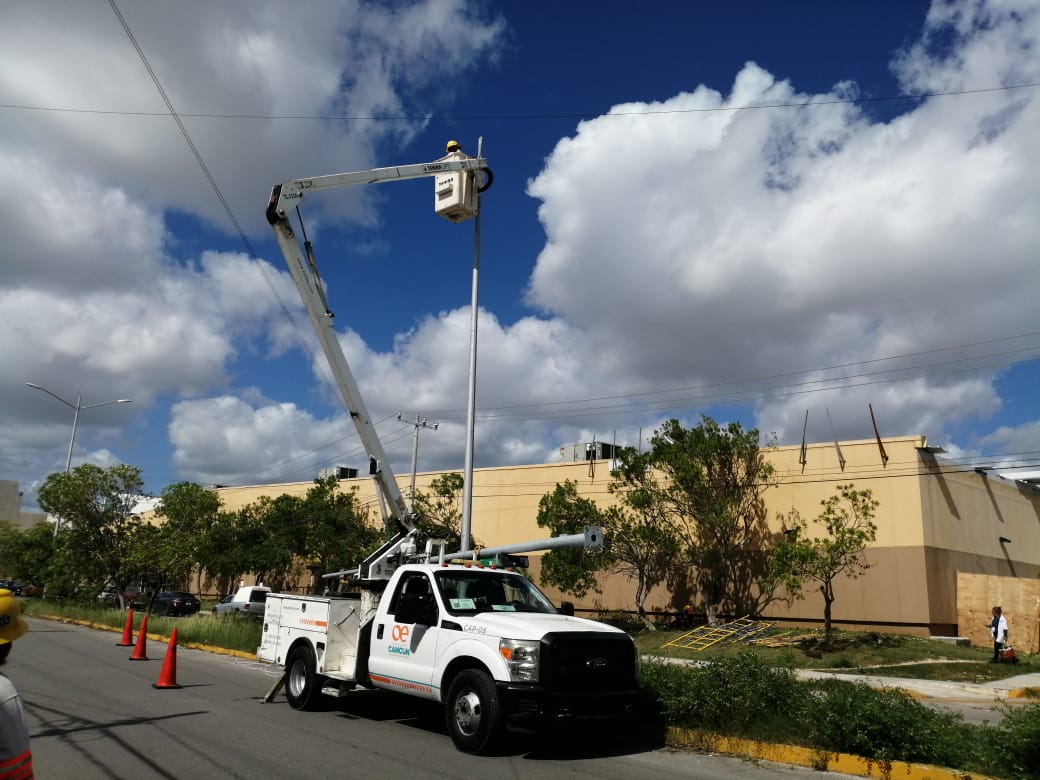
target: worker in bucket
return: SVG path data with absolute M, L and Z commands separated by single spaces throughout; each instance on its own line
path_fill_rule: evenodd
M 21 699 L 10 679 L 0 671 L 0 780 L 34 780 L 28 727 L 25 718 Z M 5 664 L 14 642 L 28 630 L 28 625 L 21 617 L 19 604 L 10 590 L 0 588 L 0 665 Z

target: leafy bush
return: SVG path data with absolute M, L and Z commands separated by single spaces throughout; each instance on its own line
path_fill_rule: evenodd
M 804 722 L 808 741 L 815 747 L 883 760 L 918 761 L 959 768 L 970 757 L 965 748 L 971 741 L 968 737 L 971 730 L 959 715 L 934 711 L 920 704 L 904 692 L 892 689 L 876 690 L 862 683 L 839 680 L 824 680 L 806 684 L 814 691 Z
M 862 683 L 842 680 L 798 681 L 790 671 L 765 665 L 755 654 L 746 652 L 713 662 L 690 665 L 649 661 L 642 666 L 642 681 L 668 725 L 733 736 L 797 744 L 825 751 L 848 753 L 882 761 L 920 762 L 1012 780 L 1036 780 L 1040 761 L 1040 703 L 1007 713 L 1000 727 L 965 723 L 960 715 L 932 710 L 898 689 L 875 690 Z
M 1034 780 L 1040 772 L 1040 703 L 1006 713 L 1000 728 L 990 730 L 996 732 L 994 742 L 987 754 L 988 763 L 984 771 L 1014 780 Z
M 805 705 L 806 689 L 795 678 L 792 671 L 765 666 L 754 653 L 742 653 L 708 665 L 690 667 L 649 662 L 643 665 L 643 683 L 657 700 L 667 720 L 675 726 L 716 731 L 722 734 L 763 738 L 789 734 L 790 721 L 797 718 Z

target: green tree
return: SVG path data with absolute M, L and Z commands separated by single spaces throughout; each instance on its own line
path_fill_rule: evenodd
M 668 420 L 653 436 L 649 453 L 626 462 L 615 474 L 615 491 L 623 495 L 631 492 L 633 501 L 652 516 L 659 529 L 670 528 L 681 549 L 681 563 L 672 579 L 674 593 L 691 586 L 702 596 L 709 622 L 714 625 L 719 607 L 726 606 L 736 611 L 755 611 L 751 586 L 764 575 L 763 551 L 771 545 L 762 494 L 776 482 L 773 466 L 763 457 L 756 428 L 746 431 L 736 421 L 724 427 L 703 415 L 700 425 L 685 429 L 677 419 Z
M 417 490 L 414 499 L 414 510 L 417 516 L 416 524 L 419 529 L 417 541 L 421 549 L 426 539 L 444 539 L 450 552 L 461 548 L 461 510 L 464 482 L 463 474 L 453 472 L 438 476 L 431 481 L 429 494 Z M 468 549 L 474 549 L 479 543 L 471 537 Z
M 215 527 L 215 532 L 222 540 L 236 544 L 238 555 L 231 557 L 219 553 L 217 547 L 207 544 L 202 547 L 204 556 L 225 579 L 233 571 L 231 582 L 242 573 L 252 573 L 257 580 L 277 589 L 285 587 L 307 570 L 313 575 L 356 566 L 380 541 L 380 532 L 370 524 L 368 511 L 358 500 L 356 488 L 342 491 L 336 478 L 318 479 L 305 496 L 280 495 L 274 498 L 264 496 L 257 501 L 240 509 L 232 523 Z
M 663 503 L 654 499 L 657 485 L 653 478 L 649 454 L 639 452 L 632 448 L 625 448 L 618 454 L 617 465 L 609 491 L 620 496 L 622 504 L 607 510 L 604 518 L 605 526 L 609 533 L 612 571 L 626 575 L 636 583 L 635 602 L 638 617 L 649 630 L 657 630 L 646 611 L 646 601 L 652 588 L 667 579 L 681 550 L 681 542 Z
M 371 525 L 367 508 L 359 502 L 357 487 L 343 491 L 335 478 L 317 480 L 299 506 L 299 514 L 296 519 L 297 542 L 293 549 L 311 571 L 320 574 L 355 567 L 381 539 L 380 531 Z
M 608 550 L 593 556 L 581 548 L 561 548 L 550 550 L 541 559 L 541 581 L 582 599 L 589 591 L 600 593 L 597 572 L 610 566 L 613 561 Z M 561 484 L 557 484 L 553 492 L 543 496 L 539 503 L 537 522 L 539 526 L 550 530 L 552 537 L 582 533 L 587 525 L 603 526 L 604 515 L 594 502 L 579 495 L 576 483 L 568 480 Z
M 245 556 L 240 541 L 241 535 L 239 530 L 240 520 L 238 513 L 220 511 L 213 518 L 210 525 L 202 533 L 197 546 L 197 562 L 201 570 L 205 571 L 207 578 L 216 583 L 215 588 L 219 593 L 230 593 L 246 568 L 244 561 Z
M 56 560 L 47 584 L 49 595 L 72 595 L 85 584 L 91 597 L 111 580 L 121 587 L 129 583 L 132 540 L 141 520 L 131 512 L 142 496 L 143 483 L 140 469 L 125 464 L 103 469 L 93 464 L 84 464 L 66 472 L 50 473 L 39 490 L 38 501 L 43 510 L 62 519 L 57 539 Z
M 23 532 L 11 522 L 6 520 L 0 520 L 0 571 L 8 576 L 14 576 L 13 571 L 16 565 L 17 557 L 15 549 L 21 538 Z
M 621 507 L 611 507 L 604 512 L 604 528 L 610 547 L 611 572 L 623 574 L 636 583 L 635 598 L 636 613 L 645 627 L 652 631 L 657 630 L 646 610 L 646 602 L 653 587 L 664 581 L 675 566 L 675 557 L 679 551 L 679 545 L 674 534 L 670 528 L 659 523 L 654 516 L 628 511 Z
M 794 510 L 787 518 L 788 531 L 774 550 L 766 583 L 770 586 L 782 587 L 794 598 L 804 598 L 802 591 L 806 583 L 815 583 L 824 600 L 825 641 L 829 643 L 832 633 L 832 606 L 835 599 L 834 582 L 840 576 L 856 578 L 872 565 L 865 558 L 865 548 L 876 539 L 877 526 L 873 521 L 879 502 L 874 499 L 871 490 L 856 490 L 853 484 L 837 485 L 837 494 L 822 501 L 823 510 L 816 520 L 826 531 L 826 537 L 811 538 L 806 535 L 807 523 Z
M 187 583 L 192 573 L 197 575 L 196 591 L 202 593 L 201 581 L 202 571 L 199 566 L 200 554 L 208 529 L 212 526 L 221 509 L 220 498 L 216 492 L 191 482 L 181 482 L 165 487 L 161 495 L 161 500 L 154 513 L 159 522 L 154 540 L 149 544 L 140 546 L 139 553 L 148 555 L 149 564 L 161 577 L 163 581 L 180 587 Z
M 9 577 L 24 582 L 46 584 L 50 578 L 54 557 L 54 527 L 48 522 L 39 522 L 24 531 L 7 522 L 0 522 L 0 569 Z
M 254 575 L 258 583 L 264 583 L 278 590 L 289 577 L 292 569 L 294 550 L 301 547 L 302 527 L 300 523 L 302 498 L 283 494 L 273 499 L 263 495 L 257 501 L 238 509 L 235 525 L 235 539 L 240 573 L 248 573 Z

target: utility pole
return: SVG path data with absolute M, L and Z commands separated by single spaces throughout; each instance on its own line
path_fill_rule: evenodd
M 408 498 L 409 502 L 409 511 L 415 512 L 414 504 L 416 489 L 415 490 L 419 434 L 420 428 L 428 428 L 434 430 L 438 429 L 439 423 L 428 424 L 426 419 L 420 417 L 417 413 L 413 426 L 413 445 L 411 467 L 411 472 L 410 489 Z M 403 422 L 403 418 L 402 413 L 397 413 L 397 419 Z

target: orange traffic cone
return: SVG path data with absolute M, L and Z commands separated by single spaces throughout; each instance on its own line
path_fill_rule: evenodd
M 142 620 L 136 644 L 130 660 L 148 660 L 146 652 L 147 630 L 147 620 L 148 616 L 146 613 Z
M 157 689 L 176 688 L 182 687 L 176 681 L 176 652 L 177 630 L 174 626 L 170 639 L 158 680 L 152 686 Z
M 132 635 L 133 619 L 133 611 L 131 607 L 128 611 L 121 641 L 116 645 L 123 647 L 131 646 L 134 644 Z

